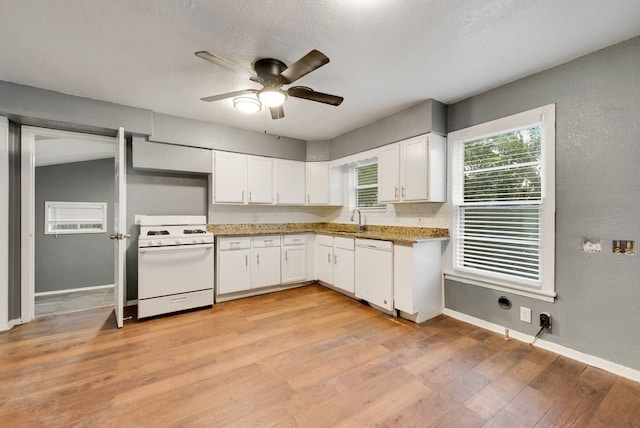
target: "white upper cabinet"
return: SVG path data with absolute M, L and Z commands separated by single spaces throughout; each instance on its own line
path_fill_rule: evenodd
M 273 204 L 273 159 L 236 153 L 213 151 L 212 190 L 212 203 L 231 204 Z
M 446 169 L 445 138 L 435 134 L 425 134 L 383 147 L 379 153 L 378 179 L 379 185 L 379 201 L 384 202 L 444 202 L 446 193 Z
M 278 159 L 274 161 L 275 179 L 275 203 L 281 205 L 305 205 L 305 195 L 306 173 L 305 162 Z
M 342 174 L 339 170 L 332 168 L 329 162 L 308 162 L 306 165 L 306 191 L 307 195 L 306 200 L 307 205 L 342 205 Z
M 212 197 L 213 203 L 221 203 L 242 204 L 246 202 L 247 176 L 247 156 L 242 154 L 213 151 L 213 172 L 212 177 L 213 183 L 211 187 L 213 192 Z
M 251 156 L 247 156 L 248 163 L 247 174 L 247 202 L 250 204 L 273 204 L 273 160 L 270 158 Z

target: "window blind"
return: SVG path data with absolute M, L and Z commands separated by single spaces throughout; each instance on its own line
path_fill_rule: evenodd
M 464 142 L 455 147 L 455 161 L 463 176 L 454 187 L 455 223 L 454 264 L 456 268 L 501 278 L 513 279 L 532 285 L 540 285 L 541 276 L 541 225 L 543 196 L 542 187 L 541 125 L 536 125 Z
M 45 234 L 52 234 L 81 233 L 97 233 L 106 232 L 107 224 L 107 204 L 102 202 L 57 202 L 47 201 L 45 204 Z
M 374 163 L 368 165 L 356 167 L 355 169 L 356 175 L 356 183 L 355 187 L 356 199 L 356 208 L 376 208 L 384 206 L 378 202 L 378 163 Z

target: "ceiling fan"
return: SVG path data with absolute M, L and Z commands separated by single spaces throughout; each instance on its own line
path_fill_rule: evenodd
M 249 75 L 250 80 L 263 85 L 262 89 L 247 89 L 201 98 L 202 101 L 211 102 L 256 93 L 259 100 L 252 98 L 247 99 L 249 103 L 253 102 L 257 112 L 261 109 L 261 103 L 269 107 L 272 119 L 279 119 L 284 117 L 283 103 L 288 96 L 337 106 L 342 103 L 343 97 L 315 91 L 307 86 L 292 86 L 285 90 L 283 86 L 293 83 L 304 76 L 328 63 L 330 59 L 319 51 L 314 49 L 300 59 L 289 66 L 277 59 L 271 58 L 263 58 L 256 61 L 253 66 L 255 74 L 243 68 L 207 51 L 199 51 L 194 54 L 203 59 L 233 71 Z M 235 98 L 234 103 L 241 98 Z

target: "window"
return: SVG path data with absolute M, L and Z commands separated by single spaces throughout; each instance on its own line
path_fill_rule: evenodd
M 384 208 L 384 204 L 380 204 L 378 201 L 378 162 L 365 165 L 357 166 L 354 167 L 355 184 L 355 207 L 361 209 Z
M 498 286 L 515 288 L 554 297 L 554 180 L 555 106 L 551 105 L 452 133 L 449 138 L 453 145 L 452 198 L 454 208 L 452 258 L 453 271 L 464 276 Z
M 107 229 L 107 203 L 103 202 L 57 202 L 45 201 L 45 234 L 66 234 L 89 233 L 104 233 Z

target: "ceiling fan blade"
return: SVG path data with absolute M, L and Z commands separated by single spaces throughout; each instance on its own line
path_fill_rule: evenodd
M 205 60 L 222 67 L 234 72 L 250 76 L 251 80 L 258 79 L 254 81 L 262 80 L 259 77 L 252 73 L 250 71 L 219 56 L 211 53 L 207 51 L 199 51 L 194 53 L 195 55 Z
M 297 61 L 291 65 L 280 74 L 284 79 L 286 84 L 292 83 L 309 73 L 329 62 L 329 58 L 319 51 L 314 49 Z
M 243 95 L 252 94 L 258 91 L 254 89 L 244 89 L 246 90 L 241 90 L 222 94 L 211 96 L 201 98 L 201 100 L 207 102 L 211 102 L 225 99 Z
M 273 120 L 284 118 L 284 112 L 282 104 L 281 106 L 275 107 L 270 107 L 271 116 Z
M 343 102 L 344 98 L 340 96 L 333 95 L 314 91 L 310 88 L 302 86 L 296 86 L 288 89 L 288 95 L 294 97 L 314 101 L 331 105 L 335 106 L 339 106 Z

